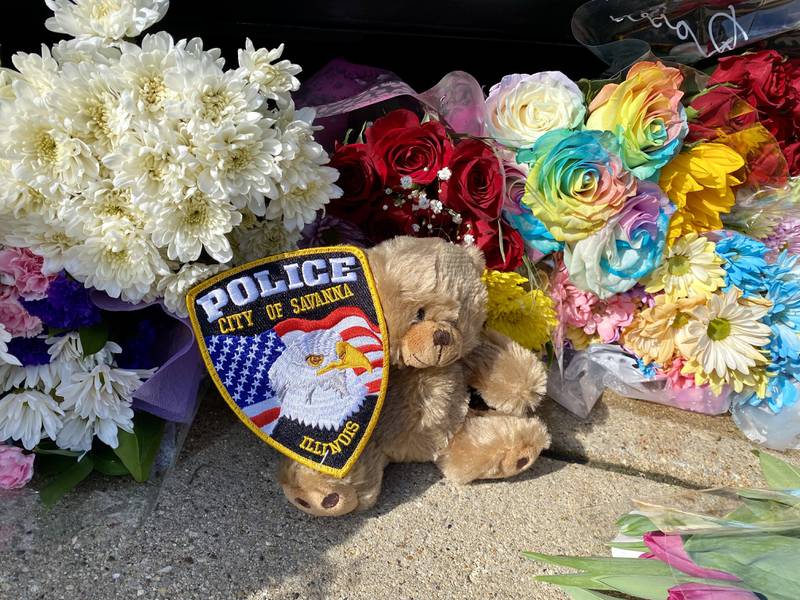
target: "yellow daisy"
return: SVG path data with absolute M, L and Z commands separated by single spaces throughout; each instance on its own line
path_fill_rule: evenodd
M 659 365 L 665 365 L 673 359 L 676 346 L 676 340 L 684 330 L 691 318 L 691 311 L 705 302 L 705 298 L 698 296 L 674 300 L 662 294 L 655 297 L 655 305 L 639 313 L 632 323 L 623 333 L 622 344 L 643 359 L 645 363 L 655 362 Z
M 697 144 L 686 148 L 662 169 L 659 181 L 659 185 L 677 208 L 671 219 L 667 243 L 672 243 L 682 235 L 691 232 L 701 233 L 723 228 L 720 213 L 729 213 L 734 204 L 735 196 L 732 187 L 742 183 L 741 179 L 734 175 L 745 163 L 741 155 L 730 147 L 720 143 L 709 142 Z
M 694 375 L 696 385 L 709 384 L 715 393 L 719 393 L 724 385 L 730 385 L 737 393 L 745 387 L 766 387 L 766 374 L 763 368 L 768 362 L 763 349 L 769 344 L 771 329 L 760 320 L 769 312 L 769 303 L 762 300 L 754 302 L 741 299 L 741 291 L 734 287 L 727 292 L 714 294 L 707 303 L 699 306 L 691 311 L 692 318 L 676 341 L 679 352 L 688 360 L 681 372 L 685 375 Z
M 696 296 L 707 298 L 716 290 L 724 285 L 725 272 L 722 267 L 723 261 L 715 252 L 715 244 L 706 238 L 695 233 L 689 233 L 679 239 L 670 247 L 666 249 L 664 259 L 645 281 L 646 291 L 652 293 L 663 291 L 671 300 Z
M 524 347 L 538 352 L 550 338 L 552 332 L 557 323 L 553 302 L 549 295 L 538 289 L 527 290 L 528 279 L 516 273 L 488 270 L 484 272 L 483 279 L 488 291 L 487 323 L 488 327 L 511 338 Z

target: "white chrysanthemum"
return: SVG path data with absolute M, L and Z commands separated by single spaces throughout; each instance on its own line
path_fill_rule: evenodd
M 229 262 L 232 257 L 232 251 L 226 235 L 241 222 L 241 215 L 232 204 L 214 199 L 197 189 L 189 189 L 185 194 L 182 200 L 173 206 L 163 205 L 153 215 L 152 221 L 147 225 L 154 243 L 160 248 L 166 247 L 169 259 L 190 262 L 197 260 L 204 249 L 216 261 L 223 263 Z
M 109 66 L 117 63 L 121 55 L 121 51 L 118 47 L 110 45 L 100 38 L 80 38 L 60 41 L 52 47 L 52 56 L 61 66 L 86 62 L 91 64 Z
M 50 31 L 66 34 L 77 38 L 90 37 L 99 37 L 108 40 L 118 40 L 128 37 L 135 37 L 163 18 L 169 6 L 169 0 L 45 0 L 47 6 L 54 12 L 54 16 L 47 19 L 45 25 Z
M 276 49 L 268 50 L 264 48 L 255 49 L 252 42 L 248 37 L 244 49 L 238 49 L 238 61 L 241 69 L 252 83 L 258 85 L 264 97 L 277 101 L 280 106 L 285 106 L 290 98 L 290 93 L 299 89 L 300 83 L 296 76 L 302 71 L 301 67 L 285 59 L 279 61 L 284 49 L 283 43 Z
M 198 187 L 208 195 L 227 198 L 239 208 L 246 207 L 255 214 L 264 215 L 266 208 L 266 197 L 273 197 L 277 195 L 277 186 L 275 180 L 279 175 L 277 161 L 281 151 L 281 144 L 268 118 L 258 122 L 235 125 L 231 122 L 216 130 L 204 143 L 205 153 L 203 158 L 207 165 L 197 174 Z
M 31 216 L 36 216 L 48 223 L 53 223 L 57 218 L 66 196 L 46 196 L 23 181 L 14 176 L 12 169 L 12 165 L 10 161 L 0 159 L 0 213 L 8 213 L 18 220 Z
M 76 64 L 68 64 L 63 67 L 62 74 L 48 102 L 63 120 L 69 123 L 70 132 L 93 147 L 95 152 L 101 157 L 114 150 L 129 127 L 131 114 L 121 106 L 120 91 L 121 85 L 117 79 L 115 69 L 87 62 Z
M 150 239 L 130 228 L 111 235 L 89 237 L 82 245 L 71 248 L 67 251 L 66 267 L 69 273 L 81 281 L 88 287 L 92 287 L 129 302 L 138 302 L 148 295 L 157 278 L 168 272 L 167 266 Z
M 176 100 L 175 94 L 165 85 L 165 73 L 176 66 L 178 55 L 173 39 L 165 31 L 157 34 L 145 36 L 140 47 L 134 44 L 125 44 L 118 64 L 119 74 L 127 92 L 123 95 L 123 103 L 129 112 L 145 118 L 161 118 L 169 102 Z
M 240 72 L 232 70 L 224 71 L 211 57 L 204 55 L 197 59 L 188 52 L 178 51 L 176 66 L 165 73 L 164 83 L 178 99 L 169 106 L 168 113 L 171 118 L 186 120 L 190 131 L 212 131 L 229 121 L 234 124 L 255 122 L 263 118 L 258 111 L 263 102 L 263 97 L 258 94 L 258 88 L 250 83 Z
M 70 134 L 57 120 L 55 114 L 42 104 L 39 98 L 31 98 L 26 94 L 17 98 L 8 114 L 4 114 L 5 145 L 0 151 L 11 162 L 14 177 L 49 197 L 59 200 L 63 195 L 78 192 L 92 179 L 98 176 L 99 165 L 90 148 L 86 143 Z
M 44 257 L 43 272 L 47 274 L 56 274 L 65 268 L 68 257 L 68 252 L 73 248 L 81 244 L 83 240 L 72 238 L 66 233 L 61 225 L 49 222 L 37 216 L 29 215 L 24 219 L 15 221 L 13 229 L 4 233 L 4 243 L 10 246 L 28 248 L 35 254 Z
M 171 273 L 160 280 L 157 289 L 159 296 L 163 297 L 164 304 L 169 311 L 180 317 L 187 317 L 186 294 L 195 284 L 209 278 L 226 269 L 226 265 L 208 265 L 200 263 L 185 264 L 177 273 Z
M 195 161 L 187 145 L 188 141 L 182 138 L 179 133 L 172 128 L 151 123 L 147 123 L 142 126 L 131 130 L 122 139 L 116 151 L 103 158 L 103 164 L 114 172 L 114 185 L 119 188 L 130 188 L 135 203 L 176 203 L 180 201 L 182 186 L 192 184 L 186 173 L 191 173 L 195 166 Z
M 309 178 L 304 186 L 299 186 L 271 201 L 266 212 L 266 219 L 281 219 L 284 227 L 290 232 L 302 230 L 305 225 L 312 222 L 316 217 L 317 211 L 326 205 L 331 199 L 341 196 L 341 190 L 333 183 L 338 177 L 338 172 L 334 169 L 323 167 L 316 167 L 314 176 Z
M 0 364 L 5 364 L 17 366 L 22 366 L 18 359 L 9 353 L 7 344 L 11 341 L 12 337 L 11 334 L 7 332 L 3 323 L 0 323 Z
M 239 265 L 272 255 L 297 249 L 297 243 L 300 238 L 300 232 L 295 230 L 291 232 L 286 230 L 281 222 L 260 220 L 257 219 L 248 211 L 242 224 L 231 233 L 230 237 L 234 253 L 234 264 Z
M 16 97 L 13 87 L 13 82 L 21 78 L 18 72 L 12 69 L 4 68 L 0 68 L 0 102 L 12 102 Z
M 54 440 L 62 424 L 63 410 L 50 395 L 34 389 L 26 389 L 19 392 L 7 394 L 0 399 L 0 438 L 13 440 L 22 442 L 24 448 L 30 451 L 46 436 Z
M 118 369 L 107 364 L 99 364 L 88 371 L 74 371 L 69 381 L 63 381 L 57 389 L 57 394 L 64 399 L 61 405 L 64 411 L 73 414 L 91 425 L 95 435 L 112 448 L 116 448 L 118 444 L 118 428 L 133 433 L 133 412 L 131 405 L 134 393 L 154 371 Z M 78 437 L 80 423 L 73 423 L 62 442 L 74 443 Z
M 116 235 L 120 231 L 125 232 L 131 229 L 142 229 L 147 215 L 132 201 L 130 189 L 124 188 L 116 188 L 109 179 L 96 181 L 85 194 L 74 198 L 70 204 L 61 211 L 61 218 L 68 236 L 81 239 L 90 236 Z
M 49 337 L 45 340 L 48 346 L 48 353 L 51 358 L 51 362 L 68 363 L 78 361 L 84 358 L 83 347 L 80 339 L 80 335 L 76 332 L 68 332 L 62 335 Z
M 19 74 L 19 78 L 34 90 L 37 95 L 43 96 L 52 90 L 58 75 L 58 64 L 51 54 L 50 49 L 42 43 L 41 48 L 41 54 L 18 52 L 12 56 L 12 62 Z
M 95 433 L 95 422 L 87 419 L 82 418 L 73 412 L 69 412 L 63 420 L 61 429 L 59 430 L 55 440 L 57 446 L 62 449 L 77 452 L 87 452 L 91 449 Z

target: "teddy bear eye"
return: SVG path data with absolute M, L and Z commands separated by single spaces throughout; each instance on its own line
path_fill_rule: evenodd
M 419 308 L 416 315 L 416 319 L 417 321 L 421 321 L 425 319 L 425 309 L 423 308 Z

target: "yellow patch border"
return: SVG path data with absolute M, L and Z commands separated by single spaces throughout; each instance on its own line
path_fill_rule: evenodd
M 354 246 L 341 245 L 302 249 L 283 253 L 247 263 L 218 274 L 192 287 L 187 294 L 186 303 L 193 331 L 204 362 L 208 372 L 224 400 L 244 424 L 263 441 L 286 456 L 310 468 L 338 478 L 345 477 L 359 457 L 371 437 L 383 406 L 387 390 L 389 370 L 388 331 L 377 291 L 367 257 L 363 250 Z M 220 379 L 211 359 L 205 344 L 199 341 L 204 337 L 195 311 L 195 300 L 199 294 L 223 279 L 252 268 L 272 263 L 282 259 L 334 252 L 349 252 L 355 255 L 364 267 L 364 274 L 372 296 L 378 319 L 383 342 L 383 368 L 381 386 L 374 410 L 363 436 L 351 456 L 342 468 L 338 469 L 323 465 L 298 454 L 275 440 L 256 426 L 234 401 Z

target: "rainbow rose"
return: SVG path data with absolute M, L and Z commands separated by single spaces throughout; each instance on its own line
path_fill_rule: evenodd
M 556 241 L 576 242 L 601 229 L 610 218 L 621 210 L 626 200 L 636 192 L 636 181 L 624 167 L 618 155 L 619 147 L 612 133 L 596 131 L 572 131 L 561 129 L 544 134 L 531 149 L 520 150 L 517 155 L 518 162 L 531 164 L 522 202 L 547 228 Z
M 596 233 L 574 244 L 565 246 L 564 260 L 573 283 L 580 288 L 593 292 L 602 299 L 631 289 L 639 279 L 649 274 L 661 260 L 674 207 L 657 185 L 642 181 L 639 185 L 636 195 L 628 200 L 622 210 L 611 218 L 606 226 Z
M 679 70 L 656 62 L 639 62 L 630 69 L 625 80 L 619 84 L 606 84 L 590 104 L 586 128 L 609 131 L 617 137 L 621 147 L 621 155 L 626 167 L 641 179 L 647 179 L 677 154 L 688 131 L 687 118 L 681 103 L 683 92 L 679 89 L 684 77 Z

